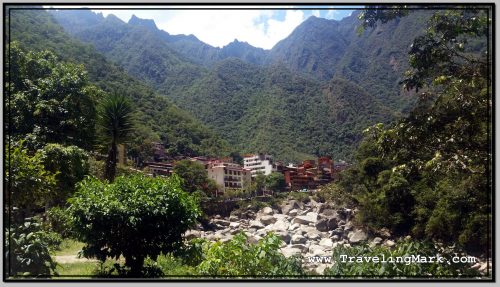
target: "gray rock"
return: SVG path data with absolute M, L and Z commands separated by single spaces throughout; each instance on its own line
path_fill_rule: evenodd
M 391 234 L 388 228 L 384 227 L 385 228 L 380 229 L 378 232 L 379 235 L 383 238 L 390 238 L 391 236 Z
M 289 211 L 288 215 L 293 217 L 297 216 L 298 212 L 298 211 L 297 209 L 293 209 Z
M 301 250 L 302 251 L 308 250 L 308 247 L 306 245 L 302 244 L 293 244 L 292 243 L 291 248 L 296 248 Z
M 368 239 L 368 235 L 363 230 L 359 229 L 357 229 L 357 230 L 349 232 L 348 237 L 350 243 L 358 243 L 362 241 L 366 241 Z
M 296 234 L 291 237 L 291 243 L 294 244 L 302 244 L 307 242 L 307 240 L 304 236 L 297 234 Z
M 330 238 L 334 241 L 338 241 L 340 239 L 338 235 L 334 235 Z
M 370 242 L 369 246 L 372 247 L 379 245 L 382 243 L 383 239 L 379 237 L 375 237 L 372 241 L 373 242 Z
M 396 243 L 394 241 L 390 240 L 386 240 L 383 245 L 387 247 L 392 247 L 396 245 Z
M 270 215 L 274 214 L 274 212 L 271 207 L 264 207 L 261 211 L 262 214 L 266 215 Z
M 266 225 L 271 224 L 276 222 L 277 220 L 276 218 L 270 215 L 265 215 L 260 218 L 260 222 Z
M 281 213 L 287 215 L 288 215 L 290 210 L 301 208 L 301 204 L 300 204 L 295 200 L 291 200 L 281 206 Z
M 336 218 L 324 218 L 317 221 L 315 226 L 319 231 L 326 232 L 334 229 L 337 228 L 337 223 Z
M 318 214 L 313 212 L 309 212 L 305 215 L 297 216 L 293 221 L 293 223 L 297 223 L 305 225 L 314 224 L 316 223 Z
M 301 254 L 301 250 L 297 248 L 293 248 L 286 246 L 288 247 L 281 248 L 282 255 L 283 254 L 285 257 L 289 257 L 295 255 L 299 255 Z
M 290 243 L 291 238 L 290 234 L 286 231 L 277 231 L 275 232 L 276 236 L 277 236 L 283 241 L 287 244 Z
M 257 235 L 251 235 L 247 237 L 247 242 L 250 244 L 257 244 L 260 239 L 261 239 L 263 238 Z
M 332 247 L 333 243 L 331 239 L 327 238 L 323 238 L 319 243 L 319 245 L 325 247 L 329 249 Z
M 289 223 L 285 221 L 280 220 L 278 221 L 277 221 L 272 225 L 271 230 L 280 231 L 285 231 L 289 229 L 290 223 Z
M 261 222 L 256 220 L 253 220 L 249 222 L 249 224 L 250 228 L 254 228 L 259 229 L 264 228 L 264 226 Z
M 232 228 L 238 228 L 240 225 L 240 223 L 238 222 L 230 222 L 229 227 Z
M 226 220 L 220 219 L 215 218 L 213 222 L 216 224 L 223 226 L 229 226 L 230 224 L 230 222 Z

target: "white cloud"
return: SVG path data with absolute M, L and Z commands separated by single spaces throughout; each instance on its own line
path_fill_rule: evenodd
M 326 13 L 325 18 L 329 19 L 333 19 L 337 17 L 340 13 L 340 11 L 336 10 L 328 10 L 327 15 Z
M 299 10 L 286 10 L 284 20 L 278 20 L 274 18 L 276 13 L 274 10 L 185 10 L 177 12 L 169 19 L 161 23 L 157 23 L 158 27 L 172 34 L 193 34 L 201 40 L 213 46 L 220 47 L 226 45 L 236 39 L 240 41 L 245 41 L 254 46 L 269 49 L 276 43 L 289 35 L 298 25 L 304 21 L 304 13 Z

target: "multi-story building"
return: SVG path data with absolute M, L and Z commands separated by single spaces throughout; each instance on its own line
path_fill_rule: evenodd
M 240 189 L 247 189 L 251 182 L 251 174 L 250 170 L 243 168 L 238 164 L 219 161 L 215 161 L 212 163 L 210 163 L 207 169 L 208 175 L 209 178 L 214 180 L 217 183 L 219 192 L 224 192 L 227 188 Z
M 285 180 L 290 190 L 314 189 L 321 185 L 327 184 L 333 180 L 333 175 L 335 170 L 333 160 L 329 157 L 319 157 L 317 166 L 315 160 L 305 160 L 300 166 L 294 166 L 290 165 L 282 168 L 279 170 L 284 174 Z
M 263 154 L 251 154 L 249 155 L 245 155 L 243 160 L 244 162 L 244 168 L 251 171 L 251 176 L 253 177 L 257 176 L 257 174 L 261 173 L 267 176 L 277 169 L 275 167 L 273 164 L 273 159 L 271 155 Z

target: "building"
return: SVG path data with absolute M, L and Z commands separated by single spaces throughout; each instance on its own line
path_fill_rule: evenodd
M 292 165 L 286 166 L 282 166 L 278 168 L 284 175 L 286 183 L 290 190 L 315 189 L 319 186 L 329 183 L 334 179 L 333 175 L 335 171 L 333 160 L 329 157 L 319 157 L 317 165 L 315 160 L 306 160 L 297 166 Z
M 250 170 L 252 177 L 256 177 L 258 173 L 263 173 L 261 174 L 268 175 L 270 174 L 277 169 L 275 167 L 273 164 L 273 159 L 271 155 L 263 154 L 250 154 L 248 155 L 244 155 L 243 161 L 244 163 L 244 168 Z
M 233 163 L 219 161 L 215 161 L 210 163 L 207 169 L 208 174 L 208 178 L 213 179 L 217 183 L 218 187 L 218 191 L 223 193 L 226 189 L 230 188 L 237 189 L 248 189 L 250 185 L 251 181 L 251 174 L 250 170 L 241 167 L 240 165 Z
M 173 165 L 172 163 L 152 162 L 145 162 L 145 165 L 149 170 L 153 176 L 170 176 L 173 172 Z

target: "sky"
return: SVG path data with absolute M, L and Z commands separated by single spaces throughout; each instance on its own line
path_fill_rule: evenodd
M 323 6 L 307 7 L 303 6 L 299 8 L 291 6 L 289 10 L 270 10 L 265 7 L 261 10 L 170 10 L 166 9 L 152 10 L 139 10 L 135 9 L 117 10 L 91 9 L 95 12 L 101 12 L 105 16 L 113 14 L 127 23 L 133 14 L 140 18 L 154 20 L 158 28 L 174 35 L 179 34 L 194 35 L 202 41 L 215 47 L 222 47 L 235 40 L 246 42 L 256 47 L 270 49 L 279 41 L 285 38 L 300 24 L 312 15 L 323 18 L 339 20 L 350 15 L 355 7 L 342 6 L 343 10 L 334 9 L 340 6 Z M 328 10 L 317 9 L 321 7 Z

